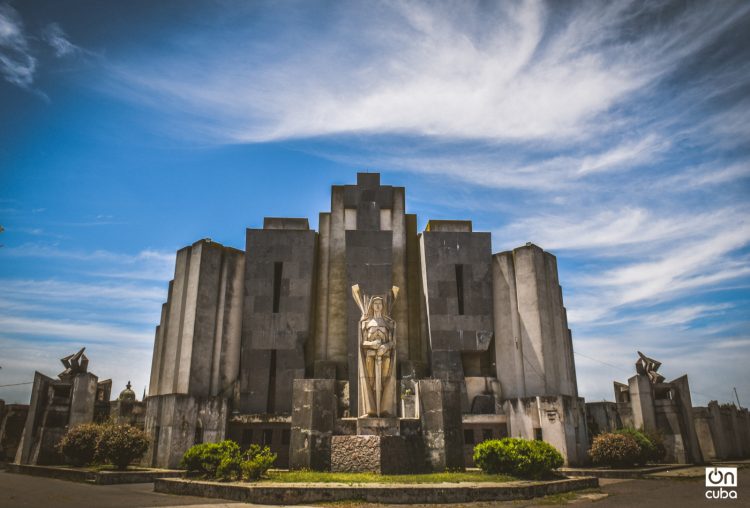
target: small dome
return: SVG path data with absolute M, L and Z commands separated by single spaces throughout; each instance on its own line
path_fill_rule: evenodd
M 128 381 L 126 387 L 120 394 L 118 398 L 119 401 L 136 401 L 136 395 L 134 391 L 132 391 L 130 381 Z

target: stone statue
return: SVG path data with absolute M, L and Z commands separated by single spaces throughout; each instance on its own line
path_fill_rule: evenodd
M 390 316 L 393 305 L 400 289 L 394 285 L 387 295 L 362 295 L 358 284 L 351 288 L 353 297 L 362 313 L 358 328 L 359 359 L 358 364 L 359 390 L 358 408 L 360 416 L 397 416 L 396 402 L 396 323 Z
M 656 384 L 664 382 L 665 378 L 657 372 L 662 363 L 646 356 L 641 351 L 637 351 L 639 358 L 636 364 L 636 370 L 638 374 L 647 376 L 652 384 Z
M 57 376 L 62 380 L 68 380 L 80 374 L 86 373 L 89 360 L 84 353 L 86 348 L 82 347 L 78 352 L 60 359 L 66 369 Z

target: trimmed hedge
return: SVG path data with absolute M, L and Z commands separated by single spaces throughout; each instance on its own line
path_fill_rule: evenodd
M 589 450 L 589 454 L 594 464 L 599 465 L 615 467 L 630 467 L 636 464 L 641 456 L 641 449 L 636 441 L 631 435 L 627 434 L 604 433 L 595 437 Z
M 67 462 L 75 466 L 85 466 L 96 462 L 101 463 L 110 463 L 120 470 L 124 470 L 133 461 L 141 458 L 149 447 L 149 440 L 147 436 L 142 430 L 127 424 L 121 425 L 110 423 L 102 424 L 88 423 L 78 425 L 69 429 L 57 445 L 58 450 L 63 454 Z
M 97 449 L 98 456 L 105 462 L 111 463 L 119 470 L 125 470 L 130 463 L 143 457 L 149 446 L 149 440 L 144 431 L 130 425 L 107 424 L 103 426 Z
M 475 446 L 473 458 L 476 465 L 484 472 L 488 474 L 507 474 L 524 478 L 539 479 L 550 475 L 553 470 L 563 465 L 563 457 L 554 447 L 545 442 L 537 440 L 529 440 L 518 438 L 504 438 L 500 440 L 491 440 L 485 441 Z
M 206 443 L 195 445 L 186 451 L 181 462 L 181 466 L 191 472 L 198 473 L 207 478 L 215 478 L 225 481 L 240 480 L 244 479 L 250 481 L 259 479 L 272 465 L 278 456 L 267 447 L 261 447 L 257 445 L 251 445 L 243 454 L 236 442 L 228 440 L 217 443 Z
M 93 463 L 97 455 L 97 449 L 99 440 L 101 436 L 101 425 L 90 423 L 85 424 L 80 424 L 69 429 L 57 445 L 57 449 L 61 452 L 69 464 L 80 467 Z

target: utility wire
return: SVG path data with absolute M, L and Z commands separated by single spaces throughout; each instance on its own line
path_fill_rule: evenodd
M 10 384 L 0 385 L 0 388 L 6 387 L 17 386 L 32 384 L 34 383 L 32 382 L 23 382 L 25 383 L 20 383 Z

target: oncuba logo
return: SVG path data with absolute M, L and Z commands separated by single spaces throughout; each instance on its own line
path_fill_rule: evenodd
M 705 495 L 707 499 L 737 499 L 737 492 L 733 489 L 737 487 L 737 467 L 711 467 L 705 469 L 705 485 L 707 489 Z

